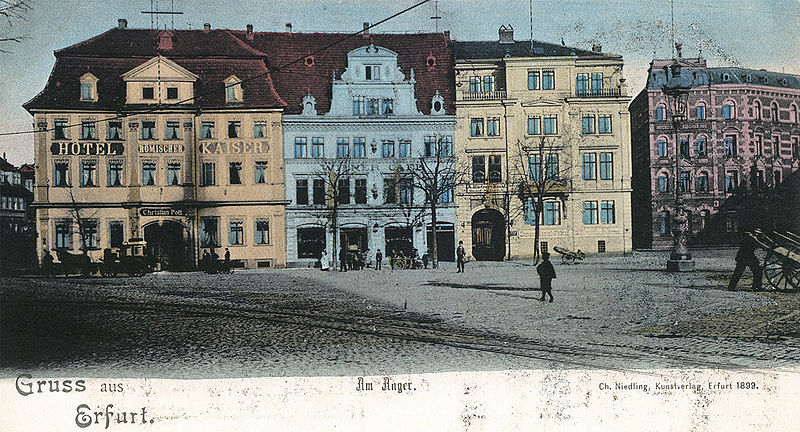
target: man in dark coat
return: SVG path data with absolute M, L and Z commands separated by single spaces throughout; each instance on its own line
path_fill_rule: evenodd
M 542 254 L 543 262 L 537 266 L 537 272 L 540 278 L 540 283 L 542 291 L 542 295 L 540 301 L 545 301 L 545 295 L 549 296 L 549 302 L 553 302 L 552 288 L 551 283 L 552 279 L 556 278 L 556 274 L 553 266 L 549 259 L 550 255 L 547 251 Z
M 729 290 L 734 291 L 746 267 L 749 267 L 753 274 L 753 279 L 752 290 L 757 291 L 761 290 L 762 278 L 762 272 L 760 264 L 754 252 L 757 246 L 756 242 L 750 233 L 747 233 L 740 242 L 740 247 L 735 258 L 736 265 L 728 287 Z
M 346 245 L 342 244 L 340 251 L 340 272 L 347 272 L 349 263 L 349 252 Z
M 376 262 L 376 266 L 375 269 L 377 270 L 381 270 L 383 255 L 380 249 L 378 249 L 375 258 Z
M 466 261 L 466 253 L 465 249 L 463 245 L 463 241 L 459 241 L 459 244 L 456 252 L 457 254 L 457 273 L 464 273 L 464 265 Z

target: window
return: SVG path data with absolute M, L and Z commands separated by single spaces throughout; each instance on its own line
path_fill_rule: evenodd
M 166 121 L 165 135 L 165 139 L 179 139 L 178 134 L 179 122 L 175 121 Z
M 706 107 L 704 103 L 699 103 L 696 108 L 696 116 L 697 120 L 705 120 L 706 118 Z
M 262 123 L 255 123 L 254 125 L 253 134 L 254 138 L 264 138 L 265 136 L 266 125 Z
M 440 178 L 438 188 L 438 198 L 439 203 L 453 203 L 453 189 L 449 183 L 449 182 Z
M 727 171 L 725 177 L 725 192 L 730 193 L 735 192 L 738 187 L 738 172 L 734 171 Z
M 380 80 L 380 65 L 366 65 L 365 68 L 365 79 L 368 80 Z
M 722 118 L 725 119 L 733 119 L 735 116 L 734 105 L 730 102 L 726 102 L 726 103 L 722 105 Z
M 737 156 L 737 152 L 736 137 L 735 135 L 724 136 L 723 144 L 724 146 L 724 155 L 727 157 L 733 157 Z
M 595 134 L 595 115 L 583 115 L 581 125 L 582 125 L 581 129 L 581 133 L 584 135 Z
M 687 172 L 681 172 L 679 178 L 679 191 L 682 192 L 689 192 L 690 188 L 690 174 Z
M 790 107 L 790 122 L 795 123 L 799 122 L 800 118 L 798 118 L 798 108 L 795 104 Z
M 167 87 L 167 99 L 172 100 L 178 99 L 178 88 L 176 87 Z
M 242 184 L 241 178 L 242 162 L 229 162 L 229 184 Z
M 779 112 L 779 107 L 777 103 L 773 102 L 771 105 L 771 118 L 772 122 L 778 122 L 780 121 Z
M 156 139 L 155 136 L 155 121 L 142 121 L 141 126 L 141 136 L 140 136 L 142 140 L 152 140 Z
M 486 128 L 486 132 L 487 136 L 498 136 L 499 134 L 499 118 L 488 118 L 487 121 Z
M 219 247 L 218 224 L 218 219 L 214 217 L 202 217 L 200 220 L 199 234 L 201 247 Z
M 256 161 L 254 164 L 254 184 L 266 184 L 266 179 L 267 161 Z
M 657 142 L 657 153 L 659 157 L 667 157 L 668 153 L 668 149 L 667 142 L 665 139 L 658 139 Z
M 92 121 L 82 122 L 81 129 L 81 139 L 92 139 L 92 140 L 96 139 L 96 124 Z
M 383 99 L 381 102 L 381 114 L 385 116 L 387 116 L 393 114 L 393 99 Z
M 660 175 L 657 180 L 658 184 L 657 185 L 658 192 L 663 193 L 669 192 L 669 185 L 668 176 L 666 175 Z
M 400 140 L 398 148 L 398 157 L 403 158 L 408 158 L 411 154 L 411 141 L 407 140 Z M 428 148 L 426 143 L 426 156 L 431 156 L 427 154 Z M 429 139 L 426 136 L 425 140 Z
M 350 183 L 349 179 L 338 179 L 338 193 L 339 203 L 344 204 L 350 204 Z
M 656 113 L 655 118 L 656 116 L 656 121 L 664 121 L 666 118 L 666 109 L 665 105 L 661 104 L 658 104 L 656 108 Z
M 215 162 L 202 162 L 201 182 L 201 186 L 210 186 L 215 185 Z
M 122 186 L 123 180 L 123 162 L 119 160 L 112 160 L 108 162 L 107 185 L 114 187 Z
M 470 136 L 475 137 L 483 135 L 483 118 L 472 118 L 470 122 Z
M 502 157 L 499 155 L 490 155 L 488 159 L 488 181 L 492 183 L 497 183 L 502 181 L 502 165 L 501 161 Z
M 469 79 L 469 83 L 468 92 L 471 93 L 476 93 L 480 92 L 481 84 L 480 77 L 470 77 Z
M 254 243 L 262 245 L 269 244 L 270 240 L 270 236 L 269 223 L 267 220 L 256 220 L 254 228 Z
M 84 101 L 89 101 L 94 100 L 94 93 L 93 89 L 94 87 L 93 83 L 89 82 L 81 82 L 80 89 L 81 94 L 80 99 Z
M 550 181 L 559 179 L 559 164 L 558 155 L 550 154 L 546 155 L 545 162 L 545 180 Z
M 597 244 L 598 253 L 605 253 L 606 251 L 606 241 L 604 240 L 599 240 L 598 239 Z
M 67 161 L 63 161 L 59 162 L 54 162 L 54 186 L 64 187 L 69 185 L 69 171 L 68 167 L 69 165 Z
M 118 221 L 114 221 L 109 223 L 109 244 L 111 248 L 118 248 L 122 246 L 124 240 L 123 227 L 123 223 Z
M 313 158 L 322 158 L 324 155 L 324 137 L 312 137 L 311 156 Z
M 553 135 L 557 134 L 557 116 L 545 116 L 543 119 L 543 133 L 546 135 Z
M 576 91 L 577 96 L 584 96 L 587 94 L 589 86 L 589 75 L 586 73 L 581 73 L 576 75 Z
M 542 76 L 542 90 L 553 90 L 555 87 L 555 75 L 554 71 L 543 71 Z
M 311 227 L 307 228 L 297 228 L 297 248 L 298 258 L 319 258 L 322 250 L 324 250 L 326 239 L 325 228 L 321 227 Z
M 365 102 L 365 98 L 363 97 L 355 96 L 357 97 L 353 97 L 353 106 L 352 104 L 353 110 L 353 115 L 356 116 L 363 114 L 364 110 Z
M 71 248 L 71 225 L 68 223 L 57 223 L 55 226 L 55 243 L 57 249 L 67 249 Z
M 494 77 L 492 76 L 487 76 L 483 77 L 483 91 L 486 92 L 493 92 L 494 90 Z
M 312 197 L 314 205 L 324 205 L 326 200 L 325 199 L 325 181 L 322 179 L 313 179 L 313 186 Z
M 176 186 L 180 184 L 180 176 L 181 166 L 180 162 L 171 162 L 167 164 L 166 178 L 167 176 L 167 185 Z
M 229 224 L 229 245 L 242 245 L 244 237 L 243 227 L 243 223 L 240 221 L 230 221 Z
M 226 102 L 242 102 L 242 89 L 241 80 L 235 76 L 231 76 L 224 81 L 225 90 L 226 98 Z
M 529 157 L 529 177 L 530 181 L 538 181 L 540 177 L 541 165 L 541 160 L 539 155 L 534 155 Z
M 670 215 L 669 211 L 664 211 L 659 213 L 658 220 L 658 230 L 659 236 L 664 237 L 670 236 Z
M 384 204 L 391 204 L 396 203 L 397 199 L 396 182 L 392 179 L 384 179 L 384 186 L 383 190 L 384 194 Z
M 452 157 L 453 155 L 452 136 L 448 135 L 440 136 L 440 141 L 439 150 L 442 157 Z
M 393 158 L 394 156 L 394 141 L 384 140 L 382 143 L 382 157 L 387 158 Z
M 754 139 L 755 154 L 758 155 L 762 155 L 763 151 L 763 136 L 761 135 L 754 135 L 753 141 Z
M 152 87 L 143 87 L 142 90 L 142 99 L 147 100 L 153 100 L 154 98 L 154 88 Z
M 533 117 L 528 117 L 527 122 L 527 133 L 530 135 L 541 135 L 541 118 L 537 116 Z
M 367 179 L 356 179 L 354 187 L 354 198 L 356 204 L 367 204 Z
M 560 204 L 556 201 L 544 201 L 543 218 L 543 224 L 547 226 L 560 225 Z
M 596 159 L 594 153 L 589 153 L 587 154 L 583 154 L 582 169 L 582 180 L 595 180 L 596 166 Z
M 92 160 L 85 160 L 80 162 L 80 186 L 97 186 L 96 181 L 96 161 Z
M 337 138 L 337 158 L 349 158 L 349 139 L 340 137 L 341 138 Z
M 155 180 L 156 162 L 146 161 L 142 163 L 142 185 L 146 186 L 155 184 Z
M 597 95 L 602 94 L 603 82 L 603 77 L 602 73 L 591 73 L 591 86 L 592 94 Z
M 601 134 L 612 134 L 612 129 L 611 116 L 609 115 L 601 115 L 598 119 L 598 132 Z
M 688 159 L 690 156 L 690 151 L 689 140 L 686 138 L 681 138 L 679 143 L 679 147 L 680 153 L 681 158 Z
M 696 192 L 704 193 L 708 193 L 708 183 L 709 177 L 707 173 L 703 172 L 698 175 L 696 179 Z
M 67 122 L 63 120 L 54 121 L 53 139 L 56 140 L 66 139 L 66 130 Z
M 413 203 L 413 190 L 414 188 L 413 183 L 413 179 L 409 178 L 402 178 L 399 182 L 399 203 L 408 205 Z
M 472 181 L 476 183 L 485 183 L 485 156 L 472 156 Z
M 604 152 L 600 154 L 600 169 L 599 176 L 601 180 L 609 180 L 613 179 L 613 153 Z
M 436 136 L 425 136 L 424 139 L 424 149 L 426 157 L 431 157 L 436 155 Z
M 775 156 L 779 156 L 780 154 L 780 146 L 781 148 L 780 139 L 780 133 L 776 131 L 772 133 L 773 139 L 773 155 Z
M 228 137 L 231 138 L 239 138 L 239 131 L 241 123 L 242 122 L 236 121 L 229 121 L 228 124 Z
M 699 158 L 707 157 L 707 141 L 705 137 L 698 137 L 696 140 L 696 153 Z
M 527 77 L 527 86 L 528 90 L 539 90 L 540 74 L 538 71 L 533 71 L 529 70 Z
M 296 179 L 296 197 L 295 201 L 297 205 L 306 205 L 309 203 L 308 190 L 308 179 Z
M 201 123 L 200 132 L 200 138 L 203 139 L 210 139 L 214 137 L 213 133 L 214 129 L 214 122 L 209 122 L 205 121 Z
M 307 137 L 296 137 L 294 145 L 294 158 L 306 158 L 307 154 Z
M 593 225 L 598 223 L 598 210 L 597 201 L 585 201 L 583 204 L 583 211 L 582 220 L 584 225 Z
M 107 140 L 122 140 L 122 122 L 116 121 L 112 121 L 107 123 Z
M 353 158 L 366 158 L 366 149 L 365 138 L 361 137 L 357 137 L 353 139 Z M 405 141 L 409 147 L 411 142 Z M 403 146 L 403 142 L 401 140 L 401 147 Z
M 605 200 L 601 201 L 600 216 L 600 224 L 615 224 L 615 202 L 612 200 Z
M 799 159 L 800 159 L 800 138 L 796 137 L 792 137 L 792 158 Z
M 97 247 L 98 234 L 97 223 L 93 221 L 84 222 L 83 235 L 81 236 L 82 244 L 82 249 L 85 250 L 96 249 Z

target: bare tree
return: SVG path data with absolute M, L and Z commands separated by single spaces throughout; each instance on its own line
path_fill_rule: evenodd
M 349 156 L 344 158 L 324 158 L 312 173 L 312 178 L 323 181 L 325 192 L 325 208 L 315 212 L 317 217 L 322 223 L 326 230 L 332 233 L 333 237 L 333 249 L 330 255 L 333 264 L 337 263 L 337 256 L 339 248 L 339 241 L 340 235 L 339 224 L 339 220 L 342 202 L 346 197 L 349 201 L 349 182 L 352 176 L 360 170 L 360 165 L 354 163 Z M 348 181 L 347 197 L 344 196 L 345 191 L 341 191 L 339 186 L 342 181 Z
M 423 225 L 428 214 L 428 208 L 425 203 L 419 203 L 415 198 L 416 181 L 412 165 L 405 166 L 397 164 L 390 188 L 384 190 L 386 201 L 391 204 L 395 204 L 397 211 L 392 213 L 389 219 L 394 222 L 404 227 L 411 233 L 413 246 L 413 233 L 414 227 Z
M 438 267 L 438 215 L 437 211 L 440 205 L 453 201 L 456 186 L 466 183 L 469 178 L 466 169 L 457 165 L 451 142 L 444 137 L 438 137 L 435 143 L 435 148 L 424 149 L 424 153 L 413 163 L 408 164 L 405 169 L 413 177 L 413 186 L 424 194 L 424 205 L 430 214 L 432 230 L 431 260 L 433 269 Z
M 10 43 L 19 43 L 26 38 L 24 35 L 14 35 L 10 28 L 13 27 L 15 22 L 19 20 L 24 20 L 25 15 L 32 9 L 31 4 L 32 0 L 0 0 L 0 16 L 6 23 L 9 29 L 0 30 L 0 53 L 9 53 L 10 51 L 3 47 Z
M 525 213 L 530 208 L 533 212 L 535 232 L 533 256 L 534 262 L 538 262 L 540 254 L 539 246 L 541 226 L 543 218 L 545 199 L 551 197 L 566 197 L 572 190 L 571 171 L 571 155 L 564 151 L 568 146 L 566 142 L 542 136 L 539 140 L 528 143 L 517 141 L 517 156 L 513 160 L 513 177 L 511 181 L 516 190 L 516 194 L 519 199 L 519 205 L 512 207 L 509 203 L 510 212 L 517 215 Z
M 96 211 L 87 217 L 83 212 L 84 208 L 74 197 L 72 186 L 69 186 L 68 191 L 70 202 L 69 212 L 72 220 L 74 220 L 77 225 L 80 238 L 80 249 L 83 255 L 88 255 L 88 251 L 90 247 L 87 235 L 95 233 L 90 231 L 90 228 L 94 227 L 96 231 L 97 227 L 94 219 L 100 209 L 94 210 Z

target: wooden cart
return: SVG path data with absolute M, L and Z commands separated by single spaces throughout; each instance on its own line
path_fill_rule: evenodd
M 585 254 L 581 251 L 574 252 L 562 247 L 556 246 L 552 249 L 561 255 L 563 265 L 564 264 L 574 264 L 576 260 L 582 260 L 585 258 Z
M 782 233 L 774 231 L 767 233 L 757 229 L 748 234 L 767 253 L 763 265 L 763 274 L 775 290 L 782 291 L 800 291 L 800 236 L 788 231 Z

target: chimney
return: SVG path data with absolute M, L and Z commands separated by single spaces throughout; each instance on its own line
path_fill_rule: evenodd
M 678 59 L 682 59 L 682 43 L 678 42 L 675 43 L 675 48 L 677 53 L 677 57 Z
M 450 32 L 449 30 L 445 30 L 444 33 L 445 36 L 449 38 L 450 36 Z
M 592 47 L 592 52 L 597 53 L 601 53 L 602 51 L 602 45 L 600 44 L 593 44 Z
M 203 26 L 203 31 L 205 32 L 209 32 L 211 29 L 211 24 L 209 23 L 204 23 Z
M 159 37 L 158 50 L 163 51 L 167 51 L 173 49 L 173 43 L 172 38 L 173 32 L 166 30 L 159 33 Z
M 292 23 L 286 23 L 286 30 L 288 33 L 292 33 L 293 31 L 292 27 Z
M 370 24 L 369 22 L 364 22 L 363 25 L 363 34 L 369 34 L 369 30 Z
M 253 25 L 251 24 L 247 24 L 246 27 L 246 39 L 252 41 L 253 39 Z
M 513 34 L 513 28 L 510 24 L 507 26 L 501 26 L 499 29 L 499 43 L 514 43 Z
M 127 20 L 125 19 L 118 19 L 118 29 L 126 29 L 127 27 Z

